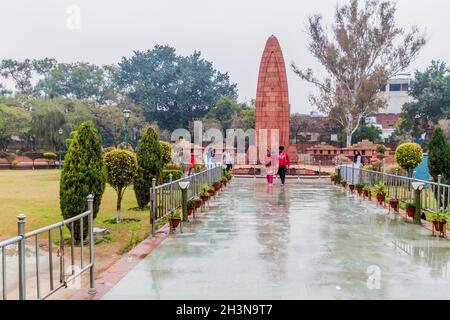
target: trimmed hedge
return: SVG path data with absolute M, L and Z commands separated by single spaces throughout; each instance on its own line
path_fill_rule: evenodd
M 163 170 L 162 173 L 162 183 L 167 183 L 170 181 L 169 176 L 170 173 L 172 173 L 173 177 L 172 176 L 172 181 L 175 181 L 181 179 L 183 175 L 183 172 L 180 170 Z

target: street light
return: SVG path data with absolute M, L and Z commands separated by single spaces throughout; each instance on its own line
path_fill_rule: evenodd
M 62 168 L 62 161 L 61 150 L 62 152 L 61 147 L 61 142 L 62 138 L 63 130 L 61 127 L 58 131 L 60 137 L 59 142 L 59 154 L 58 167 L 60 171 Z
M 125 141 L 126 149 L 128 149 L 128 122 L 131 114 L 131 110 L 127 107 L 126 106 L 123 110 L 123 112 L 125 120 L 125 126 L 126 130 L 125 135 Z
M 187 206 L 187 191 L 189 187 L 190 183 L 190 181 L 180 181 L 178 183 L 182 193 L 182 209 L 183 217 L 182 221 L 188 221 Z M 180 232 L 182 232 L 182 228 L 180 223 Z
M 422 182 L 417 181 L 413 181 L 412 183 L 411 181 L 411 185 L 414 190 L 415 205 L 416 209 L 414 220 L 414 222 L 420 224 L 421 222 L 421 213 L 422 209 L 421 198 L 421 193 L 424 188 L 425 184 Z

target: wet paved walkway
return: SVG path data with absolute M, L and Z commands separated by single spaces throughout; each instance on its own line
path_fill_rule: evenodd
M 300 183 L 291 179 L 284 188 L 278 185 L 269 188 L 262 179 L 239 179 L 235 178 L 222 194 L 211 202 L 210 208 L 197 216 L 195 222 L 184 226 L 184 233 L 169 237 L 153 252 L 142 261 L 109 292 L 105 295 L 103 299 L 404 299 L 450 299 L 450 242 L 442 239 L 432 238 L 428 230 L 405 222 L 393 214 L 339 188 L 324 182 L 304 181 Z M 366 273 L 380 270 L 380 287 L 376 290 L 376 280 L 368 282 L 369 276 L 376 277 L 377 273 Z

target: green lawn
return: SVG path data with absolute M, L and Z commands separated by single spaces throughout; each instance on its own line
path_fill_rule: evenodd
M 26 214 L 26 231 L 30 231 L 62 220 L 59 207 L 59 184 L 60 170 L 0 170 L 0 241 L 17 235 L 17 221 L 16 216 L 20 213 Z M 149 214 L 148 210 L 142 211 L 133 210 L 137 205 L 132 186 L 128 188 L 124 196 L 122 207 L 122 218 L 128 218 L 139 219 L 139 221 L 119 225 L 107 223 L 104 221 L 116 217 L 116 193 L 111 187 L 107 185 L 102 201 L 99 213 L 94 223 L 95 226 L 109 228 L 112 232 L 109 243 L 103 243 L 96 246 L 96 261 L 103 258 L 108 265 L 124 252 L 128 250 L 135 244 L 150 234 Z

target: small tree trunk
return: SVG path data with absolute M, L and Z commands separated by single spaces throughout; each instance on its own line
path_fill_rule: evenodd
M 346 147 L 348 147 L 346 148 L 351 147 L 352 137 L 351 133 L 347 133 L 346 142 Z
M 122 194 L 122 190 L 120 190 L 116 193 L 118 194 L 116 208 L 117 213 L 116 220 L 117 224 L 120 223 L 121 219 L 121 208 Z

